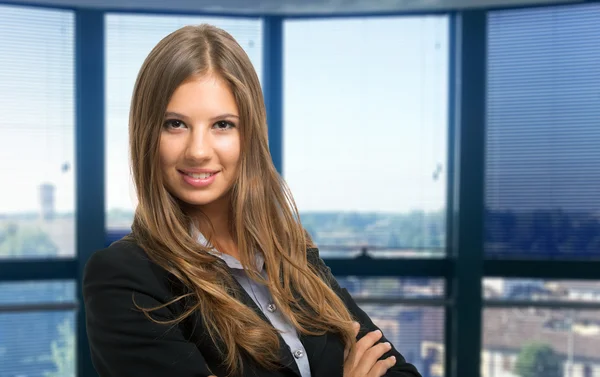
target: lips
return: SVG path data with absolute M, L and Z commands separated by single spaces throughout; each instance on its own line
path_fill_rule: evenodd
M 191 171 L 187 170 L 185 171 L 179 170 L 184 182 L 193 187 L 198 188 L 204 188 L 209 187 L 215 180 L 215 176 L 221 171 L 204 169 L 202 170 L 197 170 Z

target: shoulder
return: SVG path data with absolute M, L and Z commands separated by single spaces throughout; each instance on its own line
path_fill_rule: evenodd
M 144 250 L 134 241 L 133 237 L 127 236 L 113 243 L 108 247 L 94 252 L 87 261 L 84 271 L 84 276 L 88 277 L 97 273 L 102 273 L 107 274 L 116 269 L 120 272 L 127 270 L 131 271 L 148 269 L 151 262 Z
M 150 291 L 159 291 L 168 289 L 169 273 L 151 260 L 146 253 L 135 241 L 132 237 L 128 236 L 115 242 L 108 247 L 97 251 L 92 254 L 86 263 L 83 275 L 83 282 L 84 296 L 97 288 L 116 288 L 120 287 L 139 292 Z
M 319 249 L 316 247 L 308 247 L 307 250 L 307 261 L 309 265 L 311 265 L 318 270 L 322 272 L 326 272 L 326 273 L 330 271 L 329 269 L 321 257 L 320 258 Z
M 144 250 L 136 243 L 134 238 L 128 235 L 121 239 L 112 243 L 109 247 L 95 251 L 90 257 L 86 264 L 86 270 L 89 269 L 106 265 L 120 265 L 124 263 L 134 263 L 134 265 L 142 264 L 150 261 Z
M 335 279 L 330 269 L 323 260 L 320 256 L 318 248 L 314 247 L 308 247 L 307 250 L 307 259 L 308 265 L 313 267 L 324 281 L 333 289 L 336 290 L 340 289 L 339 285 Z
M 307 253 L 307 261 L 313 265 L 317 263 L 322 261 L 319 254 L 319 249 L 316 247 L 309 247 L 306 249 Z

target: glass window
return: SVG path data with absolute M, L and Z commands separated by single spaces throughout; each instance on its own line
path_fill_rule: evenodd
M 347 276 L 335 278 L 342 287 L 347 289 L 361 308 L 367 312 L 376 325 L 380 327 L 384 334 L 407 360 L 416 366 L 419 371 L 423 376 L 434 377 L 444 377 L 444 351 L 445 347 L 444 338 L 444 308 L 437 306 L 416 306 L 398 303 L 393 301 L 416 299 L 426 300 L 431 299 L 442 299 L 445 294 L 445 283 L 443 279 L 429 278 L 363 277 Z
M 133 211 L 137 203 L 130 171 L 128 144 L 128 119 L 131 96 L 138 72 L 144 60 L 153 47 L 166 35 L 185 25 L 207 23 L 215 25 L 228 31 L 246 51 L 254 65 L 260 78 L 262 74 L 262 21 L 257 19 L 204 17 L 175 16 L 165 15 L 156 16 L 127 14 L 107 14 L 105 18 L 105 47 L 106 85 L 105 98 L 106 108 L 105 112 L 106 138 L 106 225 L 109 230 L 128 230 L 133 219 Z
M 387 304 L 362 304 L 361 307 L 381 330 L 389 340 L 408 362 L 414 365 L 423 376 L 438 377 L 444 377 L 444 351 L 445 347 L 444 326 L 444 309 L 439 307 L 430 307 Z
M 499 278 L 485 278 L 483 284 L 483 290 L 485 299 L 490 300 L 516 300 L 520 301 L 583 302 L 597 303 L 600 302 L 600 281 L 557 280 L 527 279 Z
M 26 282 L 8 282 L 0 283 L 0 305 L 26 305 L 43 303 L 46 304 L 50 303 L 55 304 L 73 303 L 76 302 L 75 295 L 75 283 L 70 281 L 30 281 Z
M 511 375 L 533 377 L 565 377 L 584 376 L 586 367 L 590 370 L 600 367 L 600 358 L 597 351 L 600 347 L 600 312 L 596 310 L 536 308 L 532 306 L 515 308 L 488 308 L 484 310 L 483 317 L 484 324 L 482 358 L 482 377 Z M 504 369 L 504 362 L 507 358 L 510 362 L 511 370 L 509 375 Z
M 580 5 L 490 12 L 488 18 L 488 58 L 486 168 L 485 195 L 486 211 L 485 220 L 485 250 L 488 257 L 566 258 L 597 258 L 600 254 L 600 131 L 598 125 L 600 110 L 598 93 L 600 89 L 600 4 Z
M 75 295 L 75 283 L 68 281 L 62 282 L 0 283 L 0 376 L 75 377 L 76 356 Z
M 446 236 L 445 215 L 446 211 L 448 87 L 448 20 L 446 16 L 427 16 L 321 20 L 289 20 L 284 23 L 284 115 L 283 174 L 293 193 L 304 225 L 324 252 L 352 254 L 358 250 L 366 249 L 379 255 L 417 257 L 443 257 Z
M 0 181 L 3 185 L 0 201 L 0 258 L 20 258 L 73 256 L 75 252 L 75 228 L 74 219 L 75 203 L 74 162 L 73 35 L 74 21 L 73 12 L 0 5 L 0 93 L 0 109 L 4 119 L 0 126 Z
M 352 296 L 356 299 L 372 299 L 383 298 L 387 299 L 404 298 L 431 299 L 437 299 L 444 298 L 445 290 L 445 279 L 404 277 L 367 277 L 344 276 L 335 278 L 341 286 L 347 289 Z
M 3 119 L 0 125 L 0 181 L 3 185 L 0 200 L 0 259 L 11 258 L 68 257 L 75 255 L 74 130 L 74 19 L 72 11 L 38 9 L 34 8 L 0 5 L 0 109 Z
M 366 278 L 351 276 L 337 276 L 336 279 L 342 287 L 347 289 L 359 306 L 368 314 L 376 325 L 380 327 L 384 334 L 396 348 L 410 363 L 414 364 L 423 376 L 434 377 L 444 377 L 444 308 L 433 304 L 429 306 L 419 306 L 407 305 L 406 300 L 415 299 L 425 300 L 430 299 L 434 300 L 444 298 L 445 292 L 445 279 L 425 278 L 370 277 Z

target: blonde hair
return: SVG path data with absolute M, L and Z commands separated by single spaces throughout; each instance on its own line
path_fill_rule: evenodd
M 175 324 L 195 313 L 202 315 L 208 333 L 223 355 L 224 365 L 232 376 L 242 374 L 241 351 L 245 352 L 266 369 L 275 369 L 279 360 L 279 340 L 276 329 L 230 293 L 234 282 L 226 267 L 189 233 L 192 220 L 185 212 L 183 204 L 166 190 L 159 165 L 159 144 L 164 114 L 171 96 L 178 86 L 194 75 L 215 74 L 230 86 L 239 110 L 241 151 L 237 177 L 231 190 L 231 231 L 237 243 L 241 262 L 253 279 L 267 285 L 275 303 L 301 334 L 319 335 L 329 332 L 337 334 L 346 345 L 353 345 L 355 340 L 352 330 L 352 317 L 342 301 L 307 260 L 307 249 L 313 243 L 302 227 L 291 193 L 273 165 L 269 150 L 264 102 L 258 77 L 246 53 L 227 32 L 209 25 L 183 27 L 164 38 L 149 54 L 140 70 L 134 89 L 130 114 L 130 148 L 133 176 L 139 201 L 132 228 L 133 237 L 153 261 L 178 278 L 188 291 L 163 307 L 183 299 L 186 304 L 184 312 L 173 320 L 161 322 L 151 317 L 151 312 L 160 308 L 141 308 L 148 318 L 156 322 Z M 264 255 L 267 278 L 263 279 L 256 271 L 247 268 L 259 249 Z

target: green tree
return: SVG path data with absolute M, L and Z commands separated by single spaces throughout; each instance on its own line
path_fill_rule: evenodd
M 524 346 L 518 356 L 515 368 L 515 373 L 521 377 L 562 377 L 562 361 L 558 354 L 548 345 L 537 342 L 533 342 Z
M 56 255 L 58 252 L 58 248 L 52 241 L 49 235 L 38 226 L 34 225 L 26 225 L 12 222 L 0 227 L 0 257 L 20 257 L 46 255 Z
M 75 336 L 72 322 L 67 318 L 63 322 L 58 325 L 58 331 L 59 335 L 58 339 L 52 342 L 51 347 L 51 357 L 55 367 L 55 371 L 47 371 L 44 373 L 45 377 L 75 377 Z

